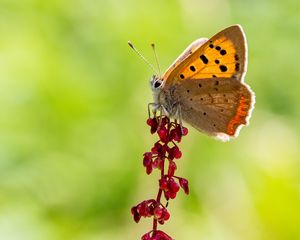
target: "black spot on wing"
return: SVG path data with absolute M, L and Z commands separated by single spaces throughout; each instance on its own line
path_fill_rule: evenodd
M 193 66 L 190 66 L 190 70 L 193 72 L 197 71 L 195 70 L 197 69 Z
M 222 49 L 220 52 L 221 55 L 225 55 L 227 53 L 226 50 Z
M 204 64 L 207 64 L 208 63 L 208 59 L 207 58 L 205 55 L 201 55 L 200 58 Z
M 220 65 L 219 67 L 222 72 L 226 72 L 227 71 L 227 67 L 224 65 Z

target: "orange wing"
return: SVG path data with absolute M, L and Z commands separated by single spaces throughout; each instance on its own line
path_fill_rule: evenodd
M 193 48 L 193 51 L 182 60 L 180 61 L 173 67 L 174 64 L 167 70 L 162 79 L 166 81 L 164 87 L 168 87 L 172 85 L 188 79 L 204 79 L 217 77 L 228 78 L 235 78 L 243 83 L 243 77 L 246 71 L 247 51 L 247 46 L 243 30 L 238 24 L 225 29 L 214 36 L 203 44 Z
M 198 49 L 205 43 L 207 42 L 208 38 L 200 38 L 191 43 L 178 57 L 170 66 L 166 71 L 163 77 L 163 79 L 164 79 L 171 74 L 170 73 L 174 71 L 181 63 Z

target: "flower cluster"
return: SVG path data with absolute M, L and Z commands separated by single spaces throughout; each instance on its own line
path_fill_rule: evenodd
M 156 200 L 152 199 L 148 200 L 146 200 L 135 206 L 131 209 L 131 211 L 134 217 L 135 222 L 137 222 L 138 223 L 141 217 L 150 217 L 154 216 L 154 218 L 158 220 L 158 222 L 162 224 L 169 219 L 170 215 L 166 208 L 165 207 L 161 205 L 160 207 L 159 203 Z
M 165 116 L 160 117 L 148 118 L 147 123 L 151 128 L 151 134 L 157 133 L 160 139 L 155 143 L 150 152 L 144 153 L 143 164 L 148 175 L 152 173 L 153 169 L 157 169 L 161 171 L 161 176 L 159 180 L 159 188 L 156 199 L 145 200 L 133 207 L 132 206 L 131 212 L 136 223 L 138 223 L 142 217 L 153 217 L 153 225 L 152 230 L 143 235 L 141 239 L 144 240 L 172 240 L 172 238 L 164 232 L 157 229 L 157 224 L 163 224 L 170 218 L 170 214 L 167 209 L 167 204 L 163 205 L 161 202 L 162 193 L 166 200 L 174 199 L 181 187 L 185 193 L 189 194 L 188 180 L 174 175 L 177 168 L 176 160 L 181 159 L 182 154 L 177 145 L 181 140 L 183 136 L 187 135 L 188 131 L 187 128 L 183 127 L 175 121 L 176 122 L 171 122 L 169 118 Z

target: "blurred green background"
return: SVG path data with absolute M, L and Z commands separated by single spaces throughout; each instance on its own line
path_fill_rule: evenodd
M 166 69 L 188 44 L 199 37 L 208 37 L 228 26 L 237 23 L 241 24 L 246 32 L 249 48 L 249 63 L 246 81 L 255 92 L 257 101 L 250 125 L 242 130 L 239 138 L 225 144 L 205 136 L 190 128 L 190 133 L 180 145 L 184 155 L 178 164 L 178 175 L 189 178 L 191 191 L 189 197 L 180 192 L 175 201 L 170 201 L 171 220 L 161 227 L 175 239 L 236 240 L 295 240 L 300 238 L 300 72 L 299 68 L 300 38 L 300 2 L 292 0 L 213 1 L 195 0 L 142 1 L 126 0 L 99 1 L 91 0 L 0 0 L 0 240 L 53 240 L 72 239 L 76 240 L 137 239 L 151 228 L 151 219 L 142 219 L 139 224 L 134 224 L 129 208 L 143 200 L 156 196 L 158 173 L 147 176 L 142 165 L 142 154 L 150 149 L 156 138 L 150 135 L 145 123 L 147 116 L 147 103 L 153 100 L 148 84 L 152 71 L 127 47 L 127 40 L 131 40 L 150 61 L 154 62 L 150 44 L 155 41 L 162 68 Z

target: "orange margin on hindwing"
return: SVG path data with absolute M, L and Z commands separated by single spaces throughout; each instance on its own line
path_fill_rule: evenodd
M 236 132 L 238 127 L 242 124 L 246 125 L 247 124 L 247 120 L 246 119 L 249 114 L 249 112 L 251 108 L 251 103 L 250 105 L 251 99 L 247 99 L 245 96 L 241 95 L 241 97 L 239 101 L 239 103 L 236 114 L 235 115 L 229 122 L 227 126 L 227 134 L 231 136 L 234 136 Z

